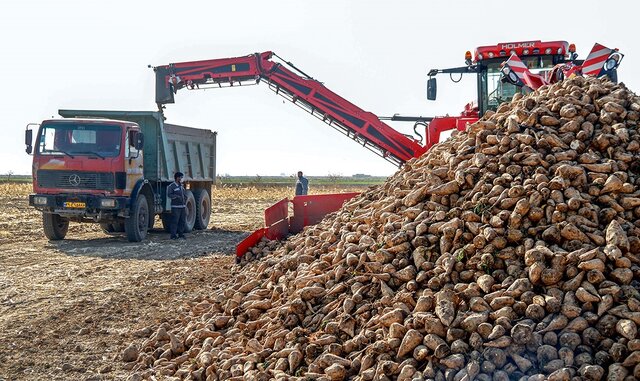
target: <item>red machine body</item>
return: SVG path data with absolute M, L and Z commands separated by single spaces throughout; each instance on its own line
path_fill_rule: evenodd
M 566 55 L 569 51 L 569 44 L 565 41 L 553 41 L 549 42 L 535 41 L 524 41 L 522 42 L 515 42 L 499 43 L 496 45 L 484 46 L 478 47 L 475 51 L 474 58 L 476 62 L 479 62 L 488 59 L 501 57 L 506 58 L 513 54 L 520 56 L 539 55 Z
M 343 203 L 359 194 L 360 193 L 341 193 L 337 194 L 310 195 L 297 196 L 290 200 L 286 198 L 278 202 L 265 210 L 264 215 L 264 228 L 258 229 L 242 241 L 236 247 L 236 254 L 238 258 L 242 257 L 250 248 L 254 246 L 264 237 L 270 240 L 280 240 L 291 234 L 295 234 L 303 230 L 305 226 L 313 225 L 319 222 L 328 214 L 338 210 L 342 207 Z M 293 216 L 289 216 L 289 205 L 292 204 L 294 212 Z
M 178 63 L 153 68 L 156 72 L 156 102 L 160 105 L 174 102 L 173 94 L 182 88 L 197 89 L 214 86 L 219 87 L 236 86 L 266 82 L 273 91 L 289 100 L 357 142 L 398 166 L 411 158 L 421 156 L 429 147 L 437 142 L 429 140 L 434 134 L 427 133 L 427 143 L 423 146 L 414 138 L 400 133 L 382 121 L 374 114 L 364 110 L 328 89 L 320 82 L 299 71 L 301 76 L 281 63 L 272 61 L 273 51 L 241 57 Z

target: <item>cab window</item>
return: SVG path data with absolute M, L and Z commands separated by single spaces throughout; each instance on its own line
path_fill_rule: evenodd
M 483 113 L 489 110 L 496 110 L 501 103 L 510 101 L 516 93 L 522 93 L 522 88 L 516 86 L 507 82 L 502 82 L 500 69 L 503 62 L 507 60 L 507 57 L 502 57 L 498 59 L 484 60 L 485 69 L 480 74 L 480 94 L 482 98 L 481 105 L 481 109 Z M 547 75 L 556 64 L 560 62 L 559 58 L 552 55 L 544 55 L 540 56 L 519 57 L 533 74 L 541 75 L 546 79 Z
M 486 110 L 496 110 L 500 104 L 511 100 L 516 93 L 521 92 L 521 89 L 512 84 L 499 80 L 501 79 L 500 64 L 498 63 L 494 63 L 487 65 L 487 69 L 484 75 L 486 79 L 486 92 L 485 96 L 486 102 Z
M 53 122 L 45 124 L 41 127 L 39 142 L 36 150 L 43 155 L 55 155 L 66 154 L 71 156 L 82 155 L 105 157 L 114 157 L 119 155 L 120 149 L 121 130 L 119 125 L 96 123 L 83 123 L 82 122 Z
M 126 139 L 126 156 L 124 157 L 131 158 L 136 158 L 139 156 L 140 152 L 136 149 L 135 144 L 135 138 L 138 131 L 138 130 L 131 128 L 127 130 Z

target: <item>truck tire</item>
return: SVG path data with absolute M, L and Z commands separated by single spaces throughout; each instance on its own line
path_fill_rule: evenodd
M 148 227 L 149 212 L 147 198 L 143 195 L 139 195 L 136 200 L 129 217 L 125 219 L 125 231 L 129 242 L 139 242 L 145 239 L 147 235 Z
M 197 230 L 203 230 L 207 229 L 210 220 L 211 214 L 211 199 L 209 194 L 206 189 L 196 189 L 194 192 L 196 210 L 195 211 L 195 215 L 196 215 L 194 228 Z
M 60 240 L 64 239 L 68 231 L 69 223 L 68 219 L 64 218 L 57 214 L 47 213 L 43 213 L 43 225 L 45 236 L 50 240 Z
M 191 232 L 194 228 L 196 220 L 196 204 L 194 195 L 191 190 L 186 190 L 185 194 L 186 196 L 186 215 L 185 232 Z

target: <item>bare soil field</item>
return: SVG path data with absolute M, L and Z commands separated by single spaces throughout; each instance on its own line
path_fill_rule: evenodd
M 170 320 L 183 302 L 197 300 L 233 275 L 235 245 L 252 231 L 261 226 L 263 210 L 278 200 L 291 195 L 291 188 L 217 188 L 213 195 L 213 215 L 208 229 L 189 234 L 187 241 L 170 241 L 158 221 L 145 243 L 129 243 L 123 235 L 110 236 L 103 233 L 97 224 L 71 224 L 67 238 L 62 241 L 48 241 L 42 232 L 41 214 L 28 206 L 27 196 L 31 189 L 31 184 L 0 184 L 0 381 L 19 380 L 99 380 L 126 379 L 129 373 L 126 363 L 121 361 L 122 350 L 132 342 L 148 334 L 148 329 Z M 316 189 L 313 193 L 331 193 L 341 189 Z M 349 187 L 348 191 L 363 191 Z

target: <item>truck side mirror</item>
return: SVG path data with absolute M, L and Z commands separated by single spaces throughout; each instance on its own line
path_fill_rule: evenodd
M 137 132 L 136 136 L 135 137 L 135 148 L 138 150 L 142 150 L 144 145 L 144 136 L 142 132 Z
M 28 129 L 26 130 L 25 131 L 25 138 L 26 152 L 27 154 L 31 154 L 33 149 L 32 145 L 33 137 L 33 130 L 29 129 Z
M 428 80 L 427 85 L 427 99 L 430 100 L 436 100 L 437 92 L 437 85 L 436 78 L 431 76 Z
M 141 150 L 143 148 L 144 140 L 143 133 L 139 131 L 135 130 L 129 130 L 128 133 L 129 146 L 133 147 L 137 150 Z

